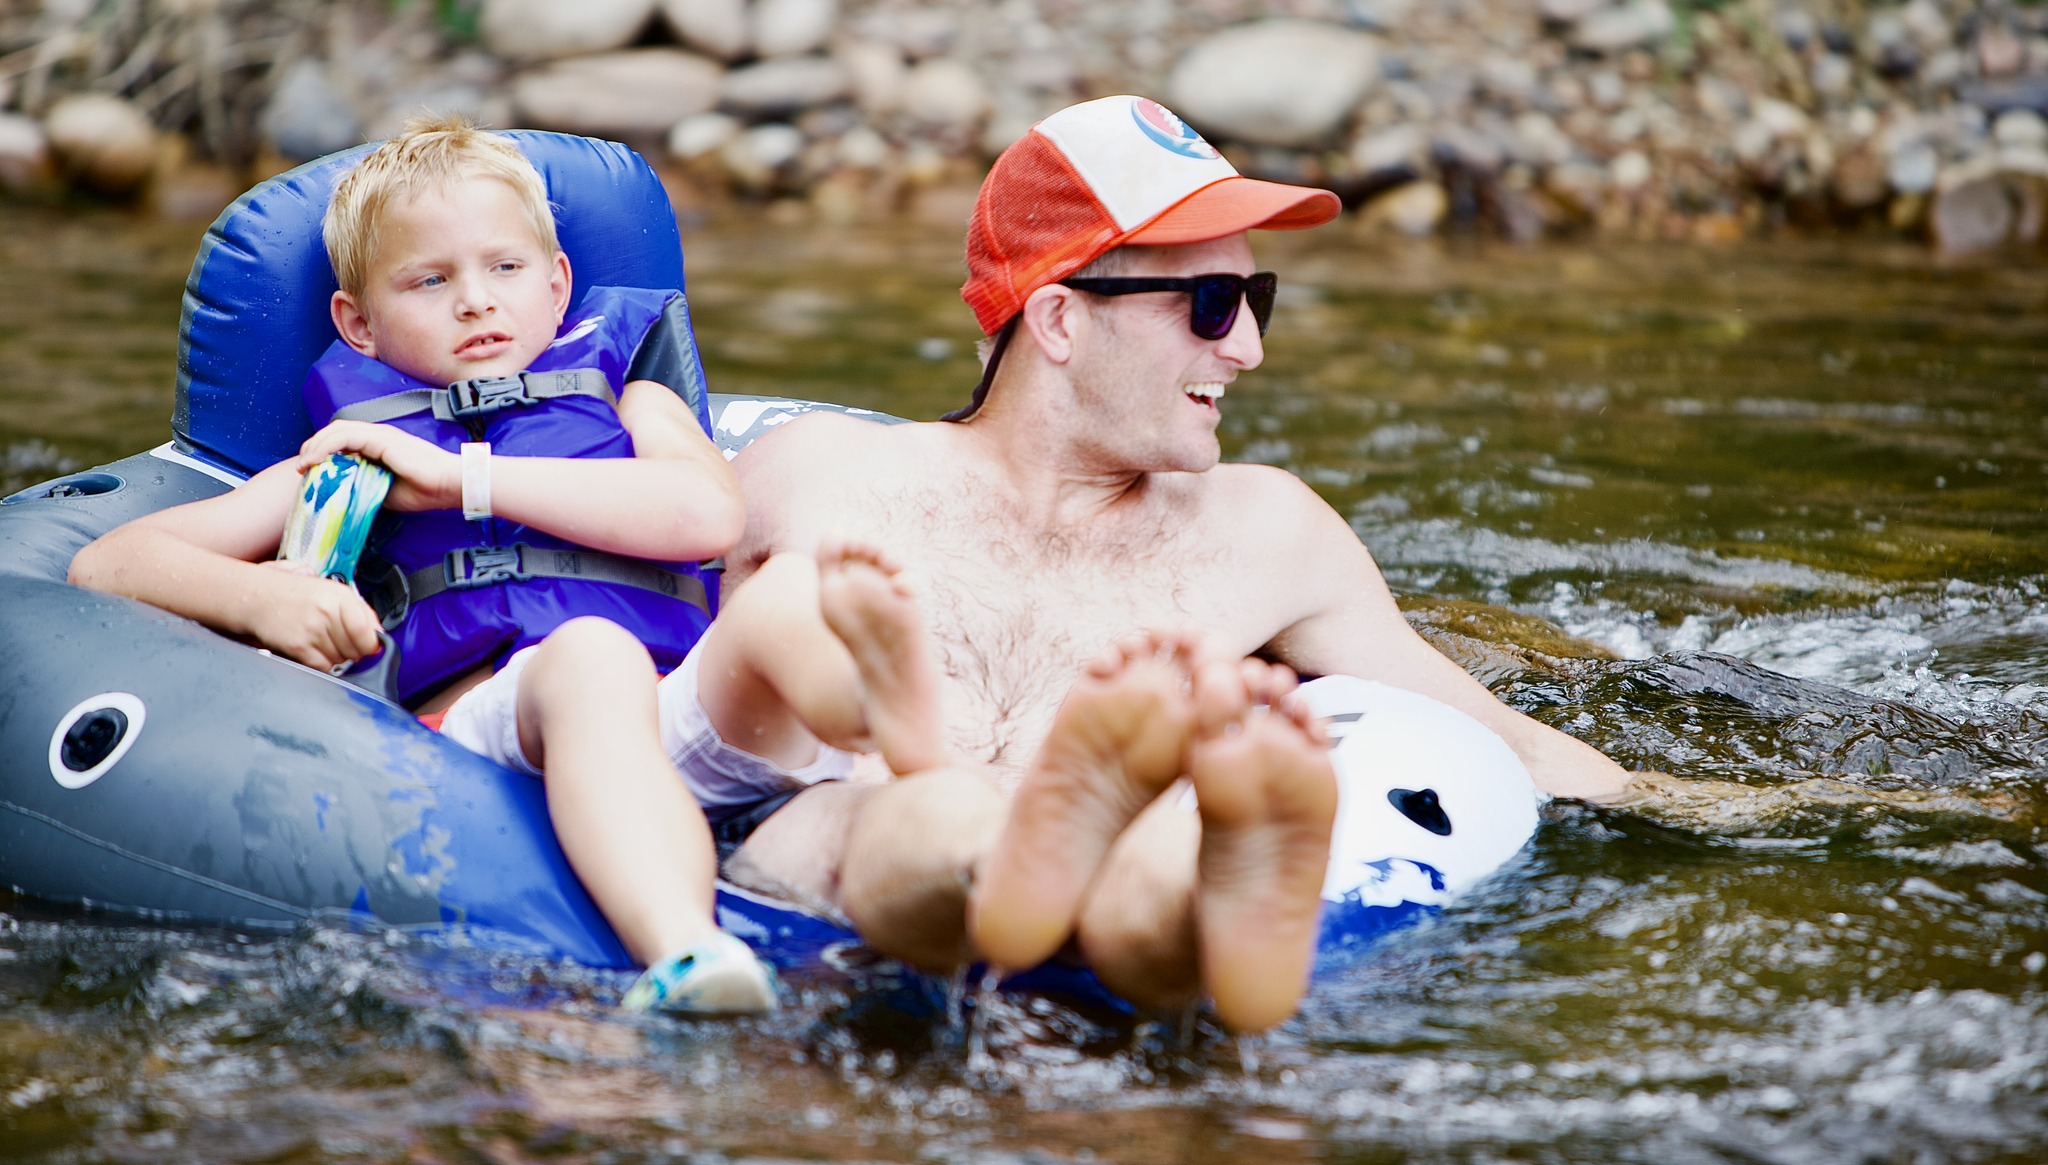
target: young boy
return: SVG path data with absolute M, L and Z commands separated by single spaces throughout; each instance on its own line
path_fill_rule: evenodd
M 70 571 L 74 583 L 131 595 L 323 670 L 376 652 L 381 615 L 346 584 L 284 570 L 273 562 L 303 469 L 332 452 L 356 452 L 385 465 L 394 478 L 371 550 L 391 565 L 401 599 L 383 614 L 395 624 L 401 695 L 466 747 L 544 779 L 551 819 L 571 864 L 632 955 L 650 967 L 626 994 L 627 1006 L 693 1012 L 760 1012 L 776 1006 L 774 980 L 743 943 L 717 929 L 713 913 L 714 854 L 704 818 L 667 761 L 657 727 L 656 666 L 673 667 L 704 630 L 709 612 L 695 562 L 728 551 L 745 521 L 735 479 L 698 416 L 657 375 L 681 314 L 678 293 L 594 287 L 569 315 L 571 280 L 540 175 L 512 143 L 457 120 L 416 122 L 365 157 L 335 188 L 322 228 L 339 285 L 330 305 L 339 340 L 309 373 L 304 394 L 319 428 L 294 459 L 271 466 L 228 494 L 155 513 L 120 527 L 80 551 Z

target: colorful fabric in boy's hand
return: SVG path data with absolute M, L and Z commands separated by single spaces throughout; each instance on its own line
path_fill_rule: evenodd
M 351 583 L 372 523 L 390 487 L 391 475 L 384 467 L 355 454 L 335 453 L 306 470 L 279 548 L 278 558 L 321 576 Z

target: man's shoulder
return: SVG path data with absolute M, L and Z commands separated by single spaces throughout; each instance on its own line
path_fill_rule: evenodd
M 854 460 L 881 455 L 926 441 L 931 424 L 914 422 L 890 423 L 832 410 L 819 410 L 801 414 L 765 433 L 740 451 L 736 465 L 799 460 L 822 471 Z
M 1296 475 L 1279 467 L 1254 463 L 1222 463 L 1197 476 L 1203 482 L 1205 503 L 1231 509 L 1267 512 L 1277 515 L 1312 515 L 1332 512 L 1327 503 Z

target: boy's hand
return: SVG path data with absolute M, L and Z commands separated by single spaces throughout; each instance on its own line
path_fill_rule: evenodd
M 462 500 L 460 456 L 389 425 L 337 419 L 304 442 L 294 467 L 301 473 L 331 453 L 356 453 L 380 463 L 392 473 L 394 481 L 383 505 L 398 511 L 420 511 L 459 508 Z
M 248 632 L 264 647 L 306 665 L 325 670 L 378 652 L 380 621 L 372 608 L 353 589 L 337 581 L 307 574 L 285 562 L 260 563 L 276 576 L 267 582 L 262 599 L 252 605 Z

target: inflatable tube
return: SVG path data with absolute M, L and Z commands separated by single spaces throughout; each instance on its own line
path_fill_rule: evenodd
M 334 283 L 314 240 L 326 191 L 351 154 L 309 164 L 253 190 L 214 223 L 188 282 L 172 443 L 0 499 L 0 882 L 29 897 L 151 918 L 266 930 L 323 918 L 362 919 L 605 968 L 630 965 L 621 944 L 582 890 L 554 839 L 538 782 L 484 760 L 421 726 L 405 709 L 309 668 L 251 649 L 153 607 L 67 585 L 68 562 L 86 542 L 134 516 L 216 493 L 297 447 L 306 422 L 291 420 L 304 367 L 330 339 L 324 306 Z M 1344 677 L 1326 677 L 1303 688 L 1330 725 L 1344 789 L 1320 935 L 1326 962 L 1432 910 L 1512 857 L 1534 831 L 1537 794 L 1513 753 L 1477 722 L 1419 696 Z M 560 216 L 580 281 L 681 287 L 680 248 L 657 181 L 638 157 L 616 145 L 550 134 L 515 133 L 562 204 L 629 227 L 623 242 L 568 211 Z M 836 971 L 858 938 L 827 918 L 721 886 L 719 920 L 785 970 Z M 888 422 L 895 418 L 815 402 L 711 397 L 715 436 L 727 453 L 806 410 L 837 409 Z M 683 396 L 706 391 L 693 348 L 675 375 Z

